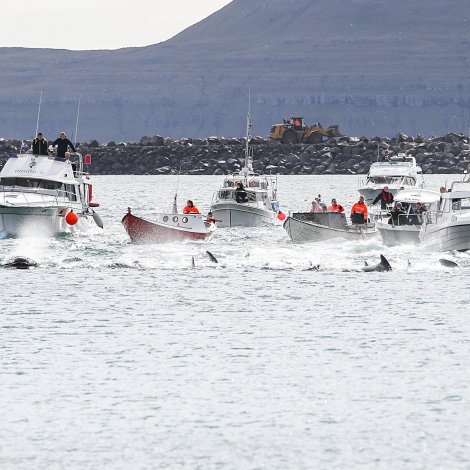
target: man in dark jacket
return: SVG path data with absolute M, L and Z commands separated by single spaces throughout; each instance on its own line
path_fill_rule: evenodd
M 394 199 L 393 195 L 389 190 L 388 186 L 384 186 L 384 187 L 374 200 L 373 199 L 372 205 L 373 205 L 380 201 L 381 203 L 381 209 L 385 210 L 386 208 L 387 210 L 387 205 L 389 205 L 393 203 Z
M 64 158 L 69 146 L 71 148 L 73 152 L 76 152 L 75 148 L 70 140 L 67 139 L 66 136 L 65 132 L 61 132 L 59 138 L 54 141 L 52 145 L 57 147 L 57 157 Z
M 32 150 L 34 155 L 48 155 L 48 145 L 47 140 L 44 139 L 42 133 L 38 133 L 37 137 L 33 140 L 32 146 Z

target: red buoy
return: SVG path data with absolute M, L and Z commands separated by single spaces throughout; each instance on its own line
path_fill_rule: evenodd
M 286 219 L 286 215 L 284 213 L 280 212 L 277 214 L 277 218 L 281 221 L 284 221 Z
M 78 216 L 72 211 L 68 213 L 65 218 L 67 223 L 70 225 L 75 225 L 78 221 Z

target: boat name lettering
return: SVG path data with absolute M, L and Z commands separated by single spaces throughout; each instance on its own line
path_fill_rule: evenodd
M 23 169 L 19 169 L 15 170 L 15 173 L 24 173 L 29 174 L 38 173 L 35 169 L 31 169 L 27 170 Z M 43 172 L 39 172 L 40 174 Z

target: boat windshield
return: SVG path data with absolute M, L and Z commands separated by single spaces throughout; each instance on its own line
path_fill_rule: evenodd
M 218 197 L 219 199 L 228 200 L 236 200 L 236 194 L 234 190 L 220 190 L 218 193 Z M 247 202 L 256 201 L 256 193 L 252 191 L 247 190 L 246 192 L 246 196 L 248 200 Z
M 15 187 L 30 188 L 37 189 L 35 188 L 54 190 L 58 189 L 62 186 L 61 182 L 40 179 L 30 178 L 20 178 L 4 177 L 0 179 L 0 186 L 5 187 Z
M 390 176 L 375 176 L 367 178 L 367 182 L 373 184 L 383 184 L 381 185 L 390 184 L 404 185 L 413 186 L 416 184 L 416 179 L 412 177 Z
M 79 188 L 77 185 L 69 184 L 65 184 L 55 181 L 33 178 L 25 178 L 3 177 L 0 180 L 0 191 L 15 191 L 32 192 L 50 195 L 65 198 L 71 201 L 76 201 Z
M 252 179 L 254 180 L 249 180 L 247 185 L 246 186 L 250 188 L 256 188 L 266 190 L 268 186 L 268 185 L 267 181 L 260 180 L 256 180 Z M 231 180 L 225 180 L 224 183 L 224 187 L 231 188 L 231 187 L 235 187 L 238 182 L 242 183 L 245 187 L 245 182 L 243 181 Z

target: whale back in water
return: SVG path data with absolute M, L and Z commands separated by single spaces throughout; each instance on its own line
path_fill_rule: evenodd
M 16 257 L 11 261 L 7 262 L 4 266 L 8 268 L 24 269 L 28 269 L 31 267 L 36 267 L 38 264 L 34 261 L 28 258 L 22 257 Z
M 446 259 L 439 259 L 440 264 L 446 267 L 451 267 L 453 268 L 458 267 L 458 264 L 450 260 Z
M 366 265 L 361 269 L 365 272 L 378 272 L 391 271 L 392 269 L 391 265 L 390 264 L 386 258 L 381 254 L 380 257 L 380 263 L 376 265 L 372 266 L 369 266 L 366 262 Z

